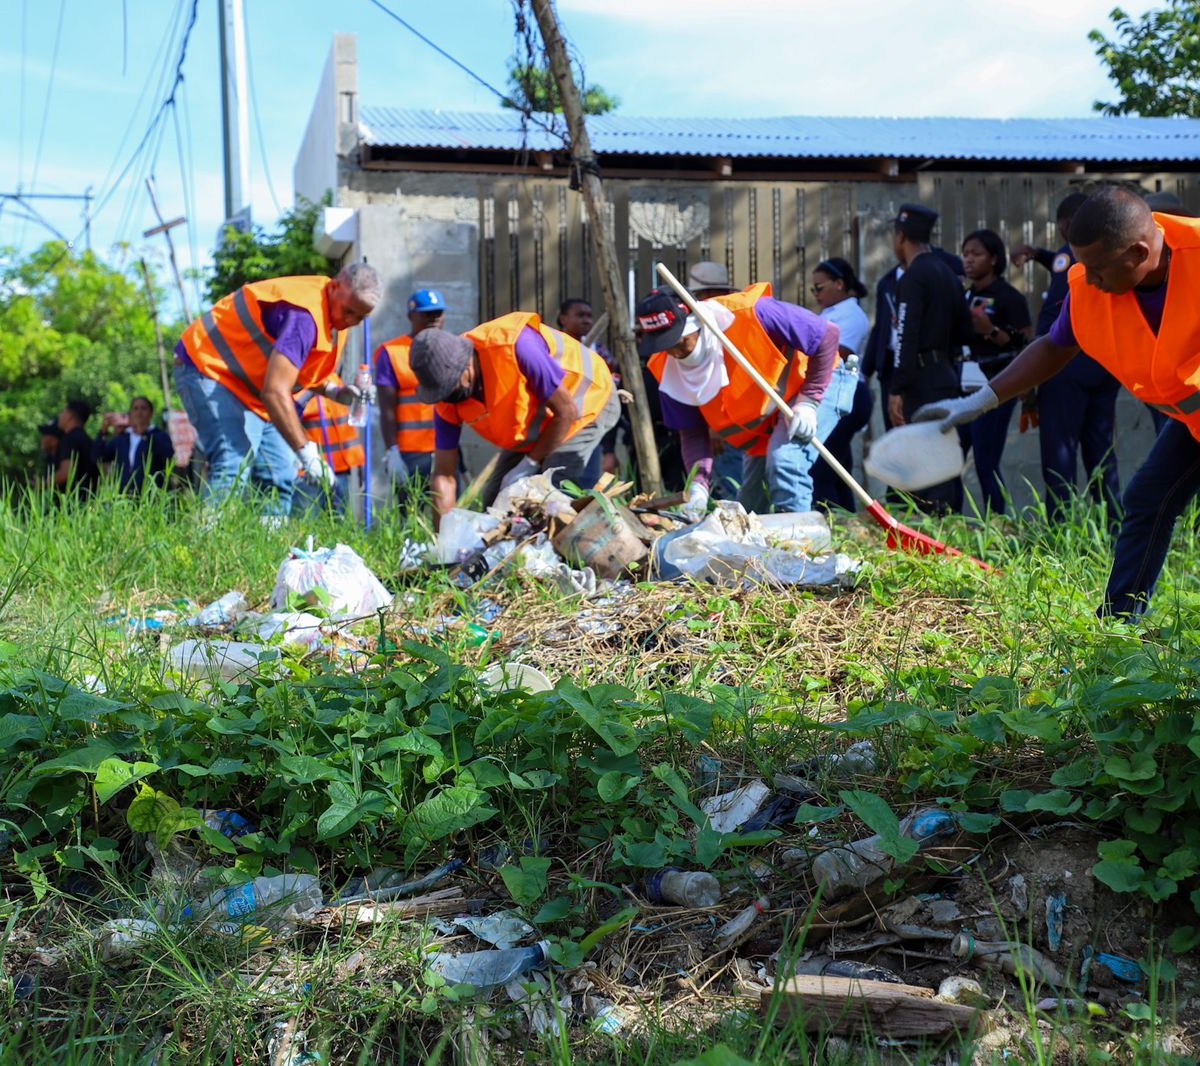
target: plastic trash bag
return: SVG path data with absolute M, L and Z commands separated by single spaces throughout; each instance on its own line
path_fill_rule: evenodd
M 276 610 L 287 610 L 293 597 L 298 597 L 305 603 L 324 608 L 330 618 L 336 620 L 369 616 L 379 609 L 390 605 L 393 598 L 356 553 L 343 543 L 331 548 L 320 548 L 313 550 L 292 549 L 279 569 L 271 604 Z
M 897 427 L 886 433 L 872 444 L 864 460 L 864 467 L 867 474 L 900 491 L 918 491 L 960 476 L 965 464 L 958 433 L 942 433 L 937 422 L 920 422 Z

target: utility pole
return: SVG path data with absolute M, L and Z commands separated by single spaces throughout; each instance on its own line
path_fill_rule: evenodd
M 185 321 L 190 322 L 192 317 L 189 308 L 185 289 L 177 261 L 171 229 L 186 223 L 186 218 L 182 216 L 165 222 L 157 202 L 153 178 L 146 178 L 146 184 L 154 213 L 160 224 L 145 231 L 142 236 L 146 238 L 163 233 L 167 242 L 170 261 L 179 293 Z
M 168 420 L 172 410 L 171 397 L 165 348 L 157 306 L 150 275 L 145 259 L 140 257 L 139 263 L 146 290 L 150 310 L 154 327 L 164 401 L 164 407 Z
M 637 352 L 615 244 L 615 239 L 596 160 L 591 147 L 579 92 L 575 82 L 567 50 L 551 0 L 532 0 L 532 6 L 558 89 L 570 135 L 573 172 L 578 173 L 599 267 L 606 308 L 613 323 L 616 353 L 622 374 L 622 384 L 633 396 L 631 420 L 642 490 L 657 496 L 663 492 L 661 472 L 640 362 Z
M 218 0 L 223 142 L 224 156 L 225 225 L 233 225 L 240 229 L 248 228 L 250 221 L 248 200 L 249 176 L 249 130 L 245 22 L 243 0 Z

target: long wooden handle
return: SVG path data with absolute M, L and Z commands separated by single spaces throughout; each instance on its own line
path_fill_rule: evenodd
M 726 350 L 743 368 L 776 406 L 782 416 L 790 420 L 793 415 L 791 407 L 776 390 L 749 361 L 710 316 L 694 299 L 675 277 L 663 262 L 656 265 L 660 277 L 667 282 L 703 326 L 710 331 L 719 339 Z M 872 498 L 853 476 L 829 451 L 815 435 L 811 442 L 824 460 L 855 494 L 865 506 L 870 507 L 874 502 Z

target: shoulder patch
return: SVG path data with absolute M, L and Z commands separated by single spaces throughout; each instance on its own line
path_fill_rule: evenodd
M 1053 272 L 1058 273 L 1068 270 L 1071 265 L 1071 257 L 1065 252 L 1060 252 L 1054 259 L 1052 267 Z

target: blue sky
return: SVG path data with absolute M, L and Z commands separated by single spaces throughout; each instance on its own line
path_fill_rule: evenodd
M 1112 92 L 1085 34 L 1107 26 L 1113 0 L 996 0 L 983 9 L 952 0 L 853 0 L 840 4 L 802 0 L 559 0 L 559 13 L 569 39 L 585 61 L 589 77 L 620 97 L 625 114 L 752 116 L 795 114 L 844 115 L 1081 116 Z M 199 0 L 174 118 L 163 125 L 162 140 L 117 183 L 162 99 L 192 0 L 0 0 L 5 33 L 0 45 L 0 192 L 82 193 L 88 185 L 101 198 L 92 231 L 93 248 L 116 259 L 119 241 L 161 263 L 163 238 L 141 239 L 154 221 L 142 180 L 152 171 L 165 216 L 189 215 L 189 227 L 176 230 L 184 266 L 204 262 L 223 214 L 216 0 Z M 291 170 L 334 32 L 357 32 L 362 103 L 445 109 L 494 109 L 496 99 L 367 0 L 245 0 L 254 107 L 251 117 L 251 199 L 255 221 L 269 225 L 292 201 Z M 510 0 L 382 1 L 491 83 L 502 88 L 515 34 Z M 80 203 L 31 200 L 42 220 L 21 219 L 22 206 L 4 201 L 0 216 L 0 244 L 28 250 L 58 231 L 73 238 L 81 232 Z M 1137 2 L 1122 5 L 1134 16 L 1154 5 Z

